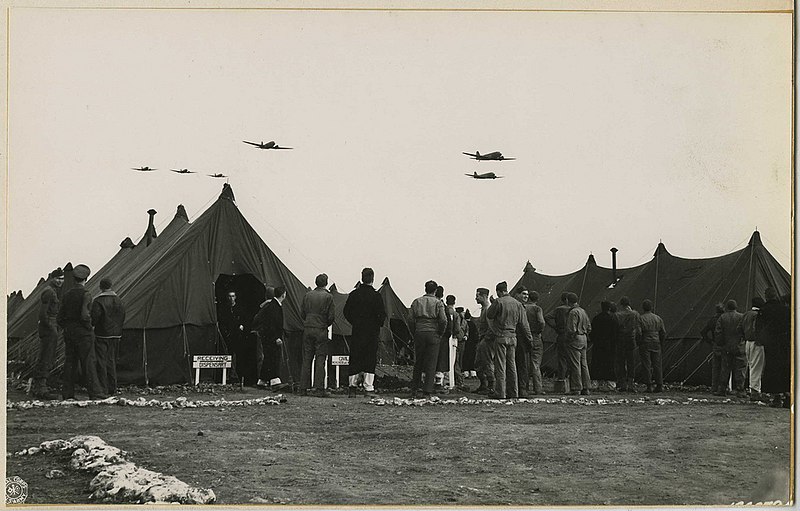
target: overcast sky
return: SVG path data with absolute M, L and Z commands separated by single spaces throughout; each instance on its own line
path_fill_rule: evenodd
M 264 240 L 307 286 L 321 270 L 343 291 L 352 288 L 365 264 L 374 267 L 378 283 L 387 275 L 407 306 L 432 277 L 474 311 L 474 287 L 518 280 L 527 259 L 543 274 L 564 274 L 580 269 L 591 251 L 601 265 L 610 266 L 609 247 L 619 247 L 618 262 L 623 267 L 647 262 L 660 239 L 671 253 L 685 257 L 712 257 L 743 247 L 757 225 L 767 247 L 784 267 L 790 268 L 791 14 L 495 12 L 149 11 L 14 9 L 11 15 L 8 292 L 21 288 L 26 296 L 46 272 L 69 261 L 100 269 L 127 235 L 137 242 L 146 228 L 148 208 L 157 209 L 156 224 L 162 229 L 182 203 L 193 220 L 218 196 L 224 181 L 205 176 L 218 171 L 228 175 L 240 209 Z M 500 151 L 516 161 L 476 163 L 460 153 Z M 260 151 L 241 142 L 273 140 L 293 151 Z M 477 182 L 464 173 L 495 171 L 504 179 Z M 160 170 L 148 174 L 130 170 L 143 164 Z M 169 169 L 188 168 L 199 174 L 177 175 Z

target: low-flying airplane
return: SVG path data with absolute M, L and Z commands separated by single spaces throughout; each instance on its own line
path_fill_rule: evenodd
M 174 172 L 182 174 L 195 173 L 194 171 L 191 171 L 187 169 L 178 169 L 180 170 L 173 169 L 169 169 L 173 172 Z
M 492 160 L 495 161 L 512 160 L 516 159 L 503 156 L 500 152 L 497 151 L 485 154 L 482 155 L 478 150 L 474 154 L 465 152 L 461 153 L 468 156 L 469 156 L 476 160 L 481 161 L 488 161 Z
M 141 171 L 154 171 L 158 169 L 151 168 L 147 166 L 142 166 L 144 167 L 136 168 L 132 168 L 132 170 Z
M 476 172 L 472 173 L 474 174 L 464 174 L 467 176 L 471 177 L 475 179 L 495 179 L 502 178 L 505 176 L 498 176 L 494 174 L 496 173 L 491 172 L 479 174 Z
M 287 147 L 282 147 L 278 145 L 273 141 L 265 143 L 264 142 L 256 143 L 247 141 L 243 141 L 244 143 L 252 145 L 261 149 L 277 149 L 275 150 L 284 149 L 282 150 L 294 149 Z
M 218 178 L 224 178 L 229 177 L 225 175 L 220 173 L 214 173 L 216 174 L 212 174 L 208 175 L 209 177 Z

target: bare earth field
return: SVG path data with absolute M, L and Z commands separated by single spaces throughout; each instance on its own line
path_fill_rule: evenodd
M 547 506 L 552 505 L 727 505 L 740 501 L 788 500 L 786 482 L 790 463 L 790 411 L 734 399 L 726 403 L 705 393 L 671 391 L 657 396 L 686 402 L 687 398 L 712 399 L 712 403 L 657 405 L 651 396 L 646 403 L 590 405 L 568 403 L 466 404 L 413 406 L 378 406 L 363 397 L 349 398 L 342 394 L 327 398 L 288 396 L 282 405 L 168 410 L 117 406 L 64 407 L 7 411 L 7 451 L 12 453 L 48 440 L 88 433 L 129 452 L 129 459 L 142 467 L 172 475 L 192 485 L 214 489 L 218 504 L 475 505 Z M 87 485 L 92 476 L 68 471 L 66 457 L 50 454 L 6 458 L 8 476 L 20 475 L 29 485 L 28 504 L 89 503 Z M 251 388 L 214 394 L 186 393 L 146 396 L 164 401 L 184 395 L 190 399 L 250 399 L 273 394 Z M 593 393 L 589 401 L 640 398 L 644 395 Z M 54 467 L 66 471 L 66 478 L 47 479 L 44 474 Z M 27 399 L 21 391 L 8 387 L 9 401 Z M 381 397 L 408 397 L 408 392 L 384 392 Z M 450 399 L 476 394 L 441 396 Z M 134 400 L 140 395 L 121 394 Z

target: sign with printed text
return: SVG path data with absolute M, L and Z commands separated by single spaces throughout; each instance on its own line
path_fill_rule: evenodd
M 335 356 L 331 356 L 331 364 L 334 366 L 344 366 L 349 365 L 349 356 L 345 355 L 333 355 Z
M 193 358 L 193 368 L 199 369 L 206 368 L 232 368 L 232 355 L 195 355 Z

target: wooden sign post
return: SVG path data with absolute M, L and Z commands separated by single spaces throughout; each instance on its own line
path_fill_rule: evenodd
M 336 369 L 336 384 L 338 389 L 340 386 L 340 366 L 345 366 L 349 365 L 349 355 L 332 355 L 331 358 L 331 363 Z
M 200 371 L 202 369 L 222 368 L 222 384 L 225 385 L 227 380 L 227 369 L 232 367 L 232 355 L 195 355 L 193 358 L 193 367 L 195 370 L 195 385 L 199 385 Z

